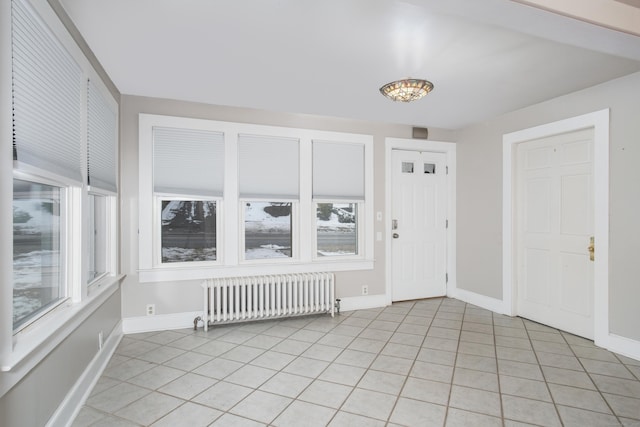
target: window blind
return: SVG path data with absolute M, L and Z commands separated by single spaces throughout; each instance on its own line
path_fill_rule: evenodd
M 331 199 L 351 200 L 364 200 L 364 145 L 353 143 L 344 143 L 317 141 L 313 141 L 313 199 Z
M 191 195 L 207 197 L 223 196 L 224 170 L 224 134 L 220 132 L 175 128 L 153 127 L 153 179 L 155 192 L 183 195 Z
M 299 199 L 299 140 L 290 138 L 249 135 L 240 134 L 238 138 L 239 164 L 239 187 L 240 197 L 247 198 Z
M 117 147 L 117 113 L 109 105 L 95 85 L 89 79 L 87 90 L 88 90 L 87 147 L 88 184 L 94 187 L 115 192 L 117 191 L 117 169 L 116 165 Z
M 14 0 L 12 4 L 12 55 L 13 135 L 14 155 L 17 160 L 81 182 L 84 165 L 82 158 L 83 133 L 82 122 L 84 81 L 81 69 L 59 41 L 31 10 L 22 1 Z

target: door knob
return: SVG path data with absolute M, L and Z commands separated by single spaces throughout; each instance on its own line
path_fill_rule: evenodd
M 399 238 L 399 234 L 397 233 L 393 233 L 392 237 L 395 239 Z

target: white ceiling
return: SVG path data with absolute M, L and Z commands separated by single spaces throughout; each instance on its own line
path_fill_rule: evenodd
M 640 70 L 640 38 L 577 21 L 506 0 L 81 0 L 59 0 L 122 94 L 149 96 L 296 113 L 306 113 L 423 126 L 455 129 Z M 434 83 L 436 89 L 424 99 L 408 104 L 391 102 L 377 91 L 384 83 L 404 77 L 426 78 Z

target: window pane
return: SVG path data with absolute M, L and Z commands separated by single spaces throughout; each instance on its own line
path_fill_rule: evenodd
M 106 272 L 107 250 L 107 238 L 106 234 L 107 230 L 106 217 L 106 197 L 98 195 L 90 194 L 89 199 L 88 213 L 89 221 L 89 269 L 87 282 L 89 283 Z
M 249 260 L 254 259 L 287 258 L 292 256 L 292 203 L 262 202 L 251 202 L 245 204 L 245 259 Z
M 60 188 L 14 179 L 13 184 L 13 325 L 14 329 L 66 296 L 63 288 L 60 243 L 61 238 L 60 197 Z
M 402 173 L 413 173 L 414 171 L 414 166 L 413 162 L 402 162 Z
M 317 252 L 319 256 L 352 255 L 357 254 L 357 204 L 353 203 L 317 203 Z
M 216 201 L 209 201 L 162 200 L 162 205 L 161 217 L 162 263 L 178 262 L 211 261 L 216 260 Z

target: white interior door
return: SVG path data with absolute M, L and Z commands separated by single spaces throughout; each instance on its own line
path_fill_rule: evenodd
M 516 208 L 517 234 L 516 241 L 517 263 L 516 271 L 517 289 L 517 315 L 591 339 L 594 333 L 593 314 L 593 263 L 590 259 L 590 239 L 593 234 L 594 202 L 593 191 L 593 129 L 564 134 L 518 144 L 516 169 L 517 183 Z
M 446 295 L 446 231 L 447 223 L 446 153 L 423 153 L 415 151 L 392 150 L 392 241 L 391 245 L 392 287 L 392 301 L 399 301 L 441 296 Z

